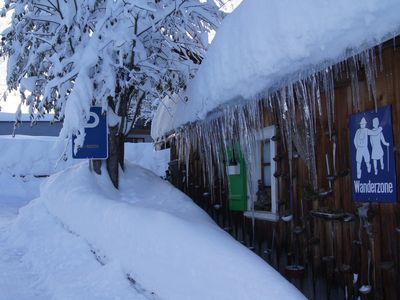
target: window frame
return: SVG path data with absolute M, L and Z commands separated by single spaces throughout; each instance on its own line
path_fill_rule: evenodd
M 278 180 L 274 175 L 277 169 L 277 162 L 273 159 L 277 153 L 277 142 L 272 139 L 276 134 L 276 126 L 272 125 L 261 129 L 256 135 L 256 146 L 257 148 L 254 155 L 254 165 L 251 171 L 257 176 L 253 176 L 253 183 L 248 187 L 250 201 L 248 203 L 248 210 L 243 214 L 247 217 L 276 222 L 279 220 L 278 205 Z M 262 172 L 264 171 L 264 161 L 263 144 L 268 140 L 270 144 L 270 162 L 271 172 L 270 176 L 271 184 L 271 210 L 269 211 L 251 210 L 252 202 L 256 200 L 256 195 L 258 188 L 258 180 L 264 180 Z M 249 189 L 252 185 L 252 191 Z

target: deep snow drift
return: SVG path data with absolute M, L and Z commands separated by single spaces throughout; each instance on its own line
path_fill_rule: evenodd
M 25 176 L 34 175 L 32 176 L 50 175 L 66 168 L 77 162 L 68 157 L 69 152 L 67 152 L 65 157 L 62 155 L 64 150 L 67 146 L 64 142 L 58 141 L 58 138 L 54 137 L 34 136 L 28 136 L 18 135 L 14 137 L 6 135 L 8 136 L 0 136 L 0 145 L 1 149 L 0 162 L 0 171 L 2 171 L 12 175 Z
M 168 168 L 168 163 L 170 159 L 170 149 L 167 149 L 156 151 L 152 143 L 125 143 L 125 160 L 138 165 L 151 171 L 160 176 L 166 176 L 165 172 Z
M 293 299 L 304 297 L 296 289 L 260 258 L 243 246 L 222 230 L 199 208 L 188 197 L 160 178 L 165 172 L 169 155 L 168 151 L 154 152 L 151 144 L 126 144 L 127 169 L 122 176 L 120 190 L 115 190 L 104 170 L 102 177 L 91 173 L 87 162 L 66 161 L 62 160 L 55 166 L 64 148 L 63 144 L 54 144 L 55 138 L 29 137 L 0 137 L 2 155 L 0 162 L 0 298 L 13 299 L 156 299 L 219 299 L 274 299 L 278 298 Z M 46 179 L 33 177 L 42 173 L 55 174 Z M 139 162 L 151 170 L 134 165 L 130 161 Z
M 45 289 L 39 276 L 33 272 L 28 264 L 22 263 L 22 259 L 25 252 L 25 247 L 11 247 L 6 239 L 5 234 L 11 225 L 17 214 L 19 208 L 27 204 L 31 200 L 39 195 L 39 184 L 44 179 L 30 178 L 27 177 L 21 178 L 17 176 L 13 177 L 8 174 L 0 170 L 0 299 L 9 300 L 43 300 L 50 299 Z
M 16 248 L 26 248 L 24 259 L 40 277 L 51 295 L 58 299 L 200 299 L 295 299 L 304 297 L 296 289 L 260 258 L 236 241 L 219 227 L 186 196 L 153 173 L 138 166 L 127 163 L 127 168 L 122 178 L 120 192 L 114 189 L 106 174 L 98 176 L 90 172 L 87 163 L 83 162 L 48 178 L 41 188 L 40 196 L 23 208 L 8 234 L 8 242 Z
M 76 256 L 77 252 L 71 250 L 79 247 L 76 243 L 76 237 L 66 232 L 60 225 L 53 216 L 40 210 L 31 211 L 33 218 L 27 227 L 21 226 L 21 235 L 10 237 L 10 228 L 18 214 L 18 210 L 29 203 L 33 199 L 40 196 L 39 186 L 46 179 L 33 177 L 39 175 L 48 175 L 64 169 L 80 161 L 68 160 L 64 161 L 61 154 L 66 144 L 58 143 L 56 137 L 35 137 L 18 135 L 14 139 L 10 136 L 0 136 L 0 148 L 2 152 L 0 159 L 0 299 L 15 300 L 76 299 L 112 299 L 119 296 L 123 297 L 133 294 L 135 299 L 147 299 L 140 293 L 134 291 L 126 282 L 125 277 L 118 275 L 123 284 L 113 280 L 111 268 L 101 268 L 91 252 Z M 159 175 L 164 175 L 169 157 L 169 151 L 155 152 L 152 144 L 136 144 L 126 143 L 125 148 L 127 161 L 140 163 Z M 49 279 L 53 276 L 72 291 L 53 291 L 58 286 L 53 284 L 49 291 L 46 286 L 53 282 Z M 43 267 L 43 272 L 39 272 L 31 266 L 35 258 L 42 259 L 44 254 L 46 258 L 37 264 Z M 82 274 L 81 268 L 74 269 L 76 265 L 82 265 L 86 272 Z M 93 278 L 103 276 L 104 280 Z M 97 283 L 87 283 L 91 280 Z M 50 259 L 54 263 L 47 263 Z M 88 275 L 92 271 L 94 275 Z M 35 221 L 40 219 L 39 223 Z
M 0 147 L 1 151 L 0 160 L 0 171 L 13 175 L 24 176 L 32 176 L 51 175 L 79 162 L 79 160 L 72 160 L 72 154 L 71 145 L 64 142 L 56 137 L 30 136 L 18 135 L 14 137 L 8 136 L 0 136 Z M 125 160 L 139 165 L 152 171 L 159 176 L 165 176 L 165 171 L 168 167 L 169 155 L 169 149 L 160 151 L 155 151 L 152 143 L 125 143 Z

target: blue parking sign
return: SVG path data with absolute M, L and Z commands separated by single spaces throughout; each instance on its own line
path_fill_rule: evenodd
M 354 201 L 365 202 L 396 202 L 397 198 L 396 169 L 393 151 L 393 136 L 391 112 L 391 106 L 389 105 L 377 109 L 351 115 L 349 120 L 350 138 L 350 147 L 352 167 L 352 196 Z
M 102 113 L 102 107 L 90 107 L 90 117 L 86 126 L 85 127 L 85 139 L 83 145 L 78 150 L 75 155 L 73 150 L 73 159 L 108 159 L 108 142 L 107 119 L 106 114 Z M 75 146 L 75 135 L 72 139 L 72 150 Z

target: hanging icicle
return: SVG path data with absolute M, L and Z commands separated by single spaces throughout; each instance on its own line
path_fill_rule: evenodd
M 364 68 L 365 72 L 365 77 L 366 77 L 369 99 L 374 101 L 375 109 L 377 109 L 377 97 L 375 79 L 377 75 L 377 73 L 376 58 L 374 49 L 369 49 L 364 51 L 359 54 L 359 58 Z
M 317 189 L 316 137 L 318 122 L 323 130 L 327 126 L 330 139 L 335 143 L 333 150 L 333 165 L 335 169 L 336 143 L 333 139 L 335 123 L 335 99 L 334 84 L 335 80 L 347 79 L 351 80 L 352 101 L 353 109 L 359 111 L 361 106 L 359 82 L 359 71 L 364 70 L 366 83 L 369 95 L 377 107 L 377 97 L 375 80 L 378 72 L 375 48 L 354 55 L 345 60 L 333 66 L 321 68 L 320 71 L 293 82 L 285 82 L 282 87 L 257 100 L 228 106 L 221 108 L 208 119 L 184 126 L 176 130 L 176 148 L 179 161 L 185 166 L 187 184 L 190 179 L 190 153 L 197 153 L 202 163 L 204 183 L 212 196 L 216 181 L 220 185 L 227 184 L 226 177 L 227 150 L 235 144 L 239 145 L 244 157 L 247 168 L 247 176 L 250 191 L 255 191 L 254 180 L 256 165 L 255 159 L 257 148 L 257 134 L 264 125 L 264 110 L 268 110 L 277 117 L 280 133 L 283 139 L 283 146 L 290 160 L 293 156 L 294 147 L 306 164 L 308 169 L 313 187 Z M 326 100 L 326 111 L 322 109 L 321 98 Z M 378 70 L 382 70 L 382 58 L 381 49 L 378 49 L 381 66 Z M 290 179 L 294 175 L 290 167 Z M 320 96 L 323 92 L 325 97 Z

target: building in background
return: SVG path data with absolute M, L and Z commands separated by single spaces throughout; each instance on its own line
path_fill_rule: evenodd
M 21 122 L 17 125 L 14 132 L 15 120 L 15 113 L 8 113 L 0 112 L 0 135 L 19 135 L 42 136 L 58 136 L 62 127 L 62 122 L 54 122 L 51 115 L 46 116 L 41 120 L 35 121 L 33 125 L 32 121 L 31 121 L 28 114 L 22 114 L 21 118 Z
M 126 142 L 135 143 L 149 143 L 153 142 L 153 140 L 150 134 L 151 126 L 151 122 L 147 122 L 147 124 L 144 120 L 140 119 L 136 122 L 135 126 L 130 132 L 127 136 L 125 140 Z

